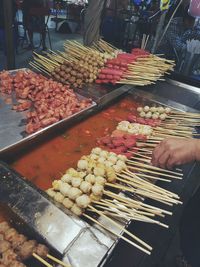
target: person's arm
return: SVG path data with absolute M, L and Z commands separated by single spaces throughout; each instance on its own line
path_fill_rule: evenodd
M 158 167 L 171 169 L 175 166 L 181 165 L 187 163 L 194 161 L 200 161 L 200 140 L 196 139 L 168 138 L 163 141 L 154 149 L 152 157 L 152 163 L 153 165 Z

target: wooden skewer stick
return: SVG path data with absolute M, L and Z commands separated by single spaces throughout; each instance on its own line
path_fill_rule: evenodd
M 69 267 L 71 266 L 63 262 L 51 255 L 47 254 L 47 257 L 57 263 L 65 267 Z
M 49 267 L 53 267 L 53 265 L 52 265 L 47 262 L 42 258 L 38 255 L 34 253 L 32 254 L 34 258 L 35 258 L 46 266 Z
M 99 222 L 95 219 L 91 217 L 86 214 L 83 214 L 83 216 L 95 223 L 100 226 L 106 230 L 119 238 L 120 238 L 132 245 L 142 251 L 149 255 L 151 254 L 151 252 L 143 248 L 130 240 L 122 235 L 119 234 L 110 229 L 109 230 L 106 226 Z M 121 229 L 124 230 L 124 228 Z
M 104 189 L 104 194 L 112 198 L 116 199 L 125 203 L 129 206 L 133 204 L 135 205 L 136 204 L 138 205 L 139 203 L 141 210 L 143 207 L 151 210 L 151 209 L 159 211 L 161 213 L 167 214 L 168 215 L 172 215 L 172 213 L 166 210 L 158 208 L 148 204 L 143 203 L 145 202 L 141 202 L 128 198 L 127 200 L 127 197 L 119 195 L 109 191 L 105 190 Z M 145 208 L 144 210 L 146 210 Z
M 172 192 L 160 187 L 155 184 L 151 183 L 150 182 L 143 179 L 139 177 L 139 173 L 136 174 L 131 172 L 128 170 L 129 171 L 124 172 L 126 171 L 122 172 L 126 175 L 127 179 L 131 179 L 133 178 L 138 180 L 144 183 L 146 183 L 150 185 L 152 185 L 160 190 L 165 192 L 178 199 L 179 199 L 179 196 L 176 194 Z
M 137 170 L 141 172 L 144 172 L 153 174 L 162 176 L 166 177 L 171 178 L 182 180 L 182 177 L 180 177 L 172 175 L 166 174 L 167 173 L 158 172 L 142 168 L 144 169 L 141 169 L 141 168 L 134 166 L 130 166 L 127 168 Z
M 168 170 L 153 166 L 154 165 L 150 165 L 142 163 L 135 162 L 134 160 L 127 160 L 128 163 L 134 163 L 134 165 L 138 165 L 139 166 L 148 168 L 154 170 L 160 171 L 171 174 L 179 176 L 183 176 L 183 174 L 181 173 Z
M 168 182 L 173 182 L 171 180 L 162 178 L 149 175 L 142 173 L 137 173 L 136 172 L 137 176 L 145 178 L 152 180 Z
M 107 219 L 114 225 L 119 229 L 123 231 L 128 235 L 134 239 L 139 243 L 145 247 L 150 250 L 152 250 L 152 247 L 137 237 L 133 234 L 131 233 L 119 224 L 108 217 L 102 214 L 102 212 L 96 209 L 92 206 L 89 205 L 90 210 L 91 209 L 99 215 L 102 216 Z

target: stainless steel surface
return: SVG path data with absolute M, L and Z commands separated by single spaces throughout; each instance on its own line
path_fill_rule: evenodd
M 86 115 L 90 110 L 94 108 L 97 104 L 93 101 L 89 107 L 76 113 L 71 116 L 51 125 L 40 130 L 34 133 L 29 135 L 25 133 L 25 121 L 26 119 L 25 112 L 17 112 L 12 109 L 12 104 L 5 104 L 12 101 L 8 100 L 16 101 L 14 95 L 10 96 L 4 96 L 0 94 L 0 153 L 2 153 L 25 143 L 28 141 L 33 139 L 41 135 L 54 128 L 61 126 L 65 126 L 71 122 L 78 117 Z M 78 99 L 85 99 L 85 97 L 77 93 L 76 92 Z M 10 72 L 14 74 L 18 70 L 15 70 Z M 28 69 L 21 69 L 25 71 Z
M 7 166 L 3 163 L 0 162 L 0 203 L 3 203 L 11 208 L 14 213 L 38 235 L 51 247 L 63 255 L 66 262 L 70 262 L 73 267 L 93 267 L 98 266 L 108 251 L 116 242 L 116 238 L 94 225 L 92 227 L 80 218 L 75 216 L 60 205 L 50 200 L 46 194 L 21 177 Z M 106 222 L 108 228 L 111 228 L 109 222 Z
M 145 92 L 149 92 L 153 94 L 164 98 L 184 105 L 195 109 L 200 110 L 200 91 L 197 87 L 191 86 L 186 84 L 171 80 L 168 79 L 167 81 L 163 82 L 158 82 L 154 85 L 147 86 L 140 88 L 140 90 Z

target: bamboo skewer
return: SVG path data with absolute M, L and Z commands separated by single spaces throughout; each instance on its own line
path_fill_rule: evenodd
M 83 214 L 83 216 L 95 223 L 100 226 L 106 230 L 119 238 L 123 239 L 123 240 L 137 248 L 142 251 L 149 255 L 152 253 L 149 250 L 145 249 L 142 247 L 131 241 L 127 238 L 122 235 L 118 234 L 112 230 L 110 229 L 109 229 L 101 223 L 99 222 L 95 219 L 91 217 L 86 214 Z M 123 227 L 122 230 L 123 232 Z
M 122 231 L 123 231 L 128 235 L 138 242 L 138 243 L 142 245 L 151 251 L 152 249 L 152 247 L 137 237 L 133 234 L 131 233 L 116 222 L 111 219 L 105 215 L 101 213 L 103 212 L 99 211 L 92 206 L 89 206 L 89 208 L 93 210 L 93 211 L 99 215 L 104 217 L 105 218 L 109 221 L 119 229 Z
M 65 267 L 69 267 L 71 266 L 63 262 L 51 255 L 47 254 L 47 257 L 57 263 Z
M 151 170 L 159 171 L 163 173 L 173 174 L 172 178 L 173 177 L 174 179 L 174 175 L 179 176 L 183 177 L 182 176 L 184 175 L 181 173 L 172 171 L 165 169 L 160 168 L 155 166 L 143 163 L 137 162 L 133 160 L 127 160 L 127 164 L 128 163 L 138 166 L 144 167 L 148 169 L 153 169 Z
M 53 267 L 53 265 L 52 265 L 47 262 L 42 258 L 38 255 L 34 253 L 32 254 L 34 258 L 35 258 L 43 264 L 48 267 Z
M 104 189 L 104 194 L 108 196 L 109 197 L 116 199 L 123 202 L 124 203 L 126 204 L 123 204 L 131 207 L 139 207 L 137 206 L 138 204 L 140 208 L 146 210 L 146 208 L 149 209 L 151 209 L 159 211 L 161 213 L 167 214 L 168 215 L 172 215 L 172 213 L 163 209 L 158 208 L 148 204 L 146 204 L 143 202 L 139 202 L 129 198 L 128 200 L 127 197 L 121 196 L 109 191 L 105 190 Z

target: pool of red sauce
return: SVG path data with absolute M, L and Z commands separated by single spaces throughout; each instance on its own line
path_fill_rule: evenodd
M 41 144 L 35 148 L 27 152 L 26 154 L 19 156 L 11 166 L 13 168 L 22 175 L 32 182 L 41 189 L 45 190 L 52 186 L 50 185 L 54 179 L 59 179 L 66 170 L 71 167 L 76 167 L 77 162 L 81 157 L 81 156 L 89 154 L 92 148 L 96 146 L 96 141 L 98 137 L 101 137 L 112 132 L 116 127 L 119 121 L 125 120 L 130 112 L 135 113 L 138 105 L 129 98 L 126 97 L 98 113 L 75 125 L 68 129 L 63 133 Z M 0 211 L 0 221 L 3 214 Z

